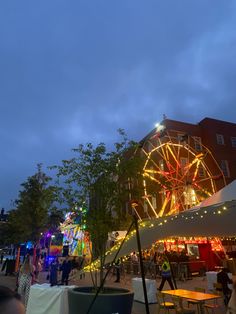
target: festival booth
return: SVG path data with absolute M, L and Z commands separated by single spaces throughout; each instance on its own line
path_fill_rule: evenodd
M 217 266 L 222 265 L 222 260 L 226 259 L 225 251 L 220 239 L 215 237 L 208 238 L 206 237 L 183 237 L 173 238 L 171 237 L 164 240 L 157 240 L 152 246 L 153 250 L 159 252 L 166 252 L 173 253 L 173 255 L 177 256 L 181 256 L 181 252 L 186 252 L 187 260 L 178 260 L 178 257 L 172 262 L 177 262 L 181 264 L 188 264 L 190 274 L 203 274 L 205 271 L 215 269 Z
M 159 218 L 139 222 L 140 230 L 140 236 L 142 249 L 150 249 L 155 242 L 159 240 L 172 239 L 194 239 L 193 242 L 197 238 L 206 239 L 207 243 L 200 243 L 206 246 L 205 251 L 205 256 L 201 257 L 209 262 L 209 257 L 211 261 L 209 268 L 210 270 L 214 267 L 216 262 L 209 255 L 210 250 L 207 248 L 213 239 L 219 239 L 216 241 L 227 239 L 235 239 L 236 233 L 235 220 L 236 222 L 236 181 L 233 182 L 196 206 L 191 209 L 180 213 L 176 215 L 172 215 Z M 117 257 L 125 256 L 137 250 L 137 242 L 135 232 L 132 232 L 132 234 L 128 235 Z M 106 260 L 108 263 L 112 261 L 114 257 L 119 244 L 116 244 L 111 250 L 107 252 L 107 258 Z M 221 254 L 225 248 L 221 247 Z M 232 259 L 230 264 L 233 264 Z

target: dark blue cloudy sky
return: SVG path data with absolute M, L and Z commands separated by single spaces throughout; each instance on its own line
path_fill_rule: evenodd
M 213 0 L 80 0 L 9 0 L 0 2 L 0 149 L 1 153 L 0 174 L 0 205 L 10 209 L 11 203 L 17 196 L 21 183 L 29 176 L 33 174 L 37 163 L 42 162 L 46 166 L 54 164 L 70 156 L 70 149 L 80 143 L 91 141 L 95 143 L 102 141 L 109 143 L 117 139 L 116 130 L 120 127 L 125 129 L 130 137 L 137 140 L 145 136 L 163 116 L 164 112 L 168 118 L 196 123 L 206 116 L 236 122 L 236 2 L 232 0 L 223 1 Z

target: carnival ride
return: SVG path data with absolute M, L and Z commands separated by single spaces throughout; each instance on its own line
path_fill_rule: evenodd
M 207 147 L 202 144 L 200 138 L 194 137 L 186 134 L 176 135 L 165 130 L 161 132 L 157 132 L 151 137 L 146 140 L 142 147 L 142 151 L 146 159 L 143 170 L 143 186 L 144 190 L 143 201 L 144 212 L 147 218 L 156 217 L 156 218 L 181 212 L 186 210 L 196 205 L 219 190 L 221 188 L 225 186 L 225 179 L 221 169 L 215 159 L 213 155 Z
M 88 232 L 85 231 L 85 226 L 83 220 L 77 218 L 79 217 L 78 212 L 74 211 L 75 212 L 70 212 L 66 214 L 65 221 L 60 225 L 61 233 L 63 233 L 63 247 L 68 247 L 68 251 L 69 255 L 74 256 L 80 256 L 84 255 L 89 256 L 91 255 L 91 244 Z M 81 211 L 85 211 L 82 208 Z

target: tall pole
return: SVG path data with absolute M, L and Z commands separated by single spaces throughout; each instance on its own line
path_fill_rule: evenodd
M 18 246 L 17 251 L 17 253 L 15 265 L 15 272 L 18 272 L 20 263 L 20 246 Z
M 143 266 L 142 253 L 141 244 L 139 231 L 138 222 L 137 218 L 135 214 L 133 214 L 133 217 L 136 231 L 137 247 L 138 245 L 139 259 L 140 266 L 142 281 L 144 297 L 145 302 L 146 314 L 150 314 L 149 309 L 147 293 L 145 278 L 144 265 Z M 132 208 L 133 208 L 138 205 L 135 203 L 134 203 L 132 204 Z

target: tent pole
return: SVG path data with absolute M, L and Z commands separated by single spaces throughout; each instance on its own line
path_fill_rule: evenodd
M 142 256 L 141 244 L 139 232 L 138 221 L 136 215 L 133 215 L 134 222 L 136 231 L 137 247 L 138 245 L 139 259 L 140 267 L 142 280 L 143 288 L 145 302 L 146 314 L 149 314 L 149 308 L 147 294 L 146 284 L 145 279 L 145 275 L 143 263 Z

